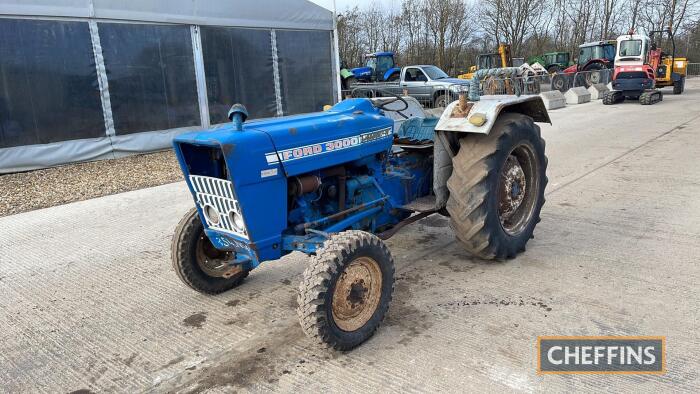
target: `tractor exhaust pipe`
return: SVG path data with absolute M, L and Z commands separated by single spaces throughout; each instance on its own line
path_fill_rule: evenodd
M 231 108 L 228 113 L 228 119 L 233 123 L 233 127 L 234 131 L 242 131 L 243 122 L 244 123 L 248 116 L 248 112 L 244 105 L 240 104 L 234 104 Z

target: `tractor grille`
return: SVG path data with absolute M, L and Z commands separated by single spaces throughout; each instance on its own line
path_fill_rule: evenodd
M 196 195 L 196 202 L 205 213 L 204 218 L 208 227 L 212 229 L 236 235 L 243 238 L 248 239 L 248 235 L 243 222 L 240 206 L 237 200 L 236 200 L 232 182 L 222 179 L 204 176 L 194 175 L 190 175 L 189 179 Z M 213 209 L 218 213 L 218 222 L 215 222 L 214 218 L 206 213 Z M 239 226 L 235 222 L 234 217 L 239 217 Z

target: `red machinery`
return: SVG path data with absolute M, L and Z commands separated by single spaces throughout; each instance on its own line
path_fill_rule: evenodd
M 663 93 L 656 87 L 674 86 L 674 94 L 682 93 L 686 63 L 686 58 L 675 58 L 675 47 L 671 30 L 652 31 L 652 33 L 668 34 L 673 47 L 673 54 L 667 55 L 653 43 L 651 38 L 644 32 L 636 33 L 631 30 L 629 34 L 618 37 L 617 53 L 615 59 L 615 67 L 612 84 L 613 90 L 603 95 L 603 104 L 609 105 L 621 102 L 627 99 L 638 99 L 642 105 L 651 105 L 663 100 Z

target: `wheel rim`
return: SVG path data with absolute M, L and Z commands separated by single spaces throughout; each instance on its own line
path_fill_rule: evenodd
M 564 86 L 564 82 L 563 78 L 561 78 L 555 77 L 553 84 L 555 89 L 555 90 L 559 90 L 563 88 Z
M 196 251 L 196 256 L 197 264 L 202 271 L 209 276 L 214 277 L 229 277 L 242 270 L 240 267 L 232 267 L 228 264 L 231 259 L 231 252 L 226 252 L 216 249 L 206 235 L 202 232 L 197 240 Z M 237 272 L 231 272 L 235 270 Z
M 382 285 L 382 275 L 379 265 L 374 259 L 367 257 L 359 257 L 351 262 L 340 276 L 333 291 L 332 310 L 334 322 L 342 331 L 356 331 L 365 325 L 374 314 L 380 302 Z
M 498 198 L 499 203 L 498 212 L 501 225 L 504 231 L 511 236 L 516 236 L 522 232 L 530 221 L 534 213 L 539 191 L 538 165 L 534 150 L 529 144 L 522 144 L 515 147 L 506 158 L 499 175 Z

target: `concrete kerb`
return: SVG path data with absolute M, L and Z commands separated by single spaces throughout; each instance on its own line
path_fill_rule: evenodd
M 556 90 L 550 90 L 552 91 L 541 92 L 540 95 L 544 103 L 546 109 L 549 110 L 561 108 L 566 105 L 566 100 L 564 96 L 560 91 Z
M 602 99 L 604 93 L 609 91 L 608 87 L 604 84 L 593 84 L 588 88 L 588 92 L 589 92 L 591 96 L 591 100 L 595 100 Z
M 579 104 L 589 102 L 591 101 L 591 93 L 584 87 L 574 87 L 570 89 L 565 93 L 566 104 Z

